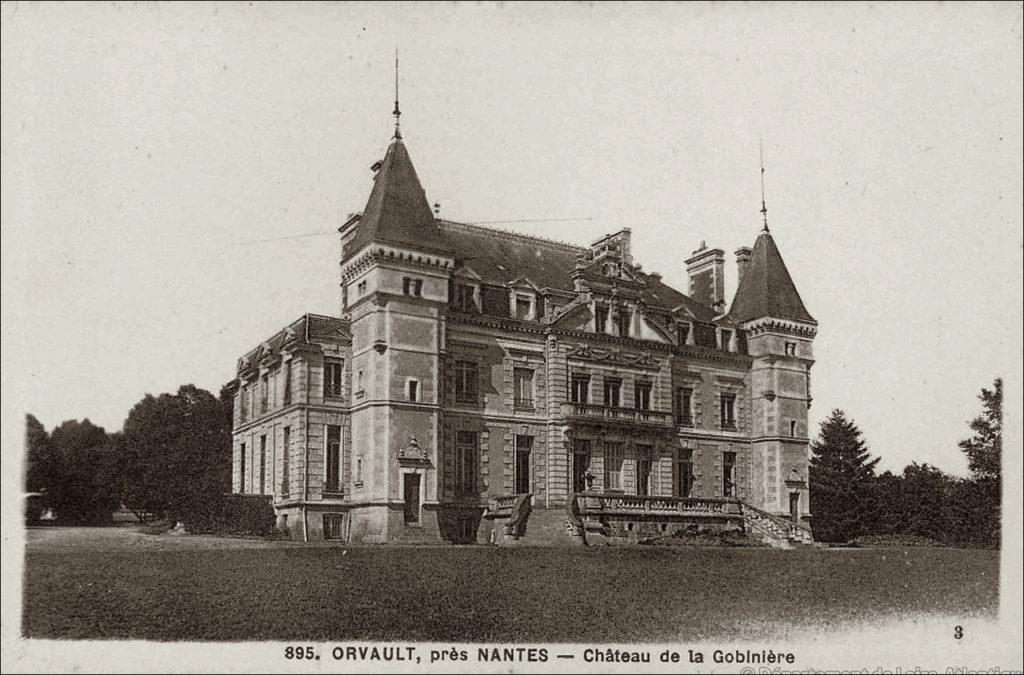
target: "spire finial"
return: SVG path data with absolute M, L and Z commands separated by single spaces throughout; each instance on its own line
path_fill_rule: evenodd
M 395 118 L 395 130 L 393 138 L 397 139 L 401 139 L 400 126 L 400 117 L 401 113 L 399 107 L 399 67 L 398 50 L 396 47 L 395 54 L 395 107 L 393 113 L 392 113 Z
M 769 232 L 767 221 L 767 209 L 765 199 L 764 177 L 765 169 L 763 155 L 763 140 L 759 137 L 760 168 L 762 207 L 760 211 L 763 218 L 763 232 Z

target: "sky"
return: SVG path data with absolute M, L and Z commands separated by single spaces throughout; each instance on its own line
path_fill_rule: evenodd
M 30 411 L 49 429 L 67 418 L 86 418 L 115 431 L 138 399 L 192 383 L 215 392 L 233 377 L 237 358 L 304 312 L 339 313 L 337 225 L 364 206 L 371 187 L 370 165 L 382 156 L 391 135 L 395 48 L 399 48 L 403 136 L 427 194 L 447 219 L 472 222 L 525 221 L 496 226 L 583 245 L 623 227 L 631 227 L 635 259 L 685 291 L 685 259 L 704 241 L 727 251 L 727 297 L 735 291 L 734 249 L 752 245 L 760 229 L 759 139 L 763 139 L 769 226 L 807 307 L 818 322 L 811 430 L 835 407 L 847 411 L 886 470 L 918 460 L 963 476 L 967 464 L 957 446 L 980 407 L 976 396 L 998 376 L 1007 377 L 1008 397 L 1019 398 L 1022 342 L 1022 40 L 1020 4 L 465 4 L 3 4 L 2 9 L 2 143 L 3 407 L 5 439 Z

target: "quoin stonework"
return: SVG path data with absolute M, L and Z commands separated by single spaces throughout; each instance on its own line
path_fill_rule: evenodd
M 810 543 L 807 482 L 810 379 L 816 323 L 805 307 L 766 224 L 752 246 L 737 249 L 733 266 L 722 249 L 706 246 L 679 253 L 690 278 L 686 294 L 672 288 L 634 259 L 629 227 L 582 247 L 439 218 L 432 209 L 398 130 L 381 162 L 374 163 L 374 184 L 364 209 L 341 226 L 339 317 L 305 314 L 240 358 L 234 384 L 233 491 L 266 496 L 292 538 L 313 541 L 591 544 L 629 542 L 686 528 L 740 528 L 780 547 Z M 726 273 L 738 274 L 738 288 L 730 303 L 723 290 Z

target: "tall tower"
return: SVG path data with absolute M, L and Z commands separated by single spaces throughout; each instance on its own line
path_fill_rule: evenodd
M 440 474 L 440 354 L 443 344 L 443 319 L 449 299 L 449 277 L 454 264 L 452 252 L 439 229 L 396 124 L 395 136 L 379 165 L 365 210 L 342 226 L 341 284 L 343 291 L 343 311 L 351 319 L 352 353 L 349 375 L 352 379 L 351 448 L 349 455 L 350 539 L 375 542 L 431 539 L 437 536 L 437 508 Z
M 810 370 L 814 362 L 812 345 L 818 325 L 805 308 L 765 221 L 765 225 L 749 255 L 742 277 L 729 313 L 747 334 L 749 354 L 754 358 L 750 379 L 752 404 L 752 470 L 751 503 L 768 511 L 804 522 L 810 517 L 808 493 L 808 410 L 810 406 Z

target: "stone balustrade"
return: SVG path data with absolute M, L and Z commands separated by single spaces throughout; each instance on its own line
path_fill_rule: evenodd
M 567 402 L 563 404 L 563 414 L 568 417 L 589 421 L 635 424 L 664 427 L 669 427 L 673 425 L 673 417 L 672 413 L 664 411 L 637 409 L 586 403 Z

